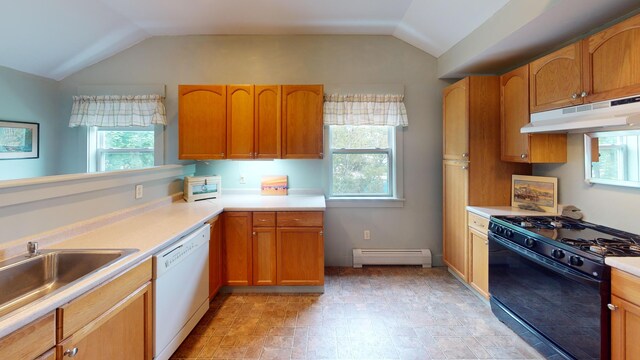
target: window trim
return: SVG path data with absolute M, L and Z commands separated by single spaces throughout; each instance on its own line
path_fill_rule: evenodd
M 404 192 L 403 186 L 404 182 L 403 149 L 404 127 L 394 127 L 394 131 L 395 137 L 391 135 L 390 144 L 392 147 L 390 162 L 394 167 L 390 181 L 390 189 L 391 195 L 386 197 L 378 196 L 373 197 L 369 196 L 332 196 L 332 178 L 333 176 L 330 141 L 330 125 L 325 126 L 324 147 L 329 150 L 324 153 L 329 154 L 323 158 L 325 173 L 328 178 L 325 183 L 326 207 L 362 208 L 363 207 L 392 207 L 399 208 L 404 207 Z

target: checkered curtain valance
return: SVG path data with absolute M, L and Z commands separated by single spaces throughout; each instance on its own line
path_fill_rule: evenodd
M 105 96 L 74 96 L 72 110 L 69 127 L 84 126 L 111 127 L 123 127 L 138 126 L 145 127 L 154 124 L 167 125 L 165 107 L 163 103 L 163 97 L 159 95 L 128 95 L 124 96 L 116 95 L 107 95 Z
M 324 96 L 324 125 L 376 125 L 397 126 L 408 127 L 408 120 L 405 106 L 403 102 L 404 95 L 384 94 L 386 95 L 364 94 L 350 94 L 346 95 L 338 94 L 329 94 Z

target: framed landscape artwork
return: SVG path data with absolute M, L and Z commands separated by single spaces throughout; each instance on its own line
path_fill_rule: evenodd
M 520 209 L 527 210 L 545 212 L 557 212 L 557 178 L 553 177 L 544 177 L 517 175 L 512 175 L 512 207 L 516 207 Z
M 0 121 L 0 160 L 11 159 L 18 159 L 39 158 L 39 123 Z

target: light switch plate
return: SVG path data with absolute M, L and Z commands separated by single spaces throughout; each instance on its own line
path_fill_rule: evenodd
M 135 186 L 135 199 L 141 199 L 143 196 L 143 185 L 139 184 Z

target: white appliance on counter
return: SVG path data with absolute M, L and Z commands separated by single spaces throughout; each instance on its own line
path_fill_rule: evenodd
M 174 352 L 208 310 L 209 306 L 209 251 L 210 225 L 206 224 L 154 256 L 154 284 L 153 288 L 154 302 L 154 359 L 167 360 Z

